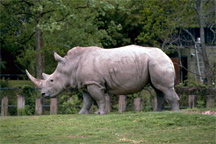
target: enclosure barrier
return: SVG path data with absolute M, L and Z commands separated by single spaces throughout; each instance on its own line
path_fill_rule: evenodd
M 121 113 L 126 111 L 126 95 L 119 95 L 118 108 L 118 112 L 120 112 Z
M 3 97 L 1 103 L 1 116 L 7 116 L 8 110 L 8 97 L 6 96 L 7 97 Z
M 153 111 L 156 111 L 157 109 L 157 99 L 158 98 L 154 97 L 154 101 L 153 105 L 154 103 L 153 107 Z
M 17 107 L 17 114 L 20 115 L 19 110 L 25 108 L 25 96 L 17 95 L 17 106 L 15 105 L 8 105 L 8 96 L 2 97 L 1 104 L 1 116 L 7 116 L 8 114 L 8 107 Z M 42 115 L 43 111 L 43 107 L 50 107 L 50 114 L 57 114 L 58 112 L 58 99 L 56 98 L 51 98 L 51 100 L 50 105 L 43 105 L 42 100 L 42 98 L 38 98 L 37 100 L 36 98 L 35 109 L 35 114 L 38 115 Z M 126 95 L 119 95 L 118 108 L 118 112 L 120 112 L 121 113 L 126 111 L 126 99 L 127 99 Z M 188 95 L 188 107 L 184 106 L 180 106 L 180 108 L 192 108 L 196 107 L 197 100 L 197 96 L 195 95 Z M 142 111 L 143 105 L 143 100 L 141 99 L 134 99 L 134 102 L 133 107 L 135 112 L 139 112 Z M 206 107 L 209 108 L 213 108 L 214 106 L 214 100 L 215 96 L 213 95 L 207 95 Z M 106 111 L 109 112 L 111 111 L 111 96 L 108 94 L 105 95 Z M 154 105 L 149 107 L 152 108 L 155 112 L 157 108 L 157 99 L 158 98 L 154 97 Z M 93 111 L 93 103 L 89 111 L 91 114 Z M 170 108 L 169 106 L 165 106 L 165 108 Z M 74 98 L 72 98 L 67 99 L 70 100 Z
M 22 79 L 24 79 L 22 78 L 27 76 L 24 74 L 0 74 L 0 78 L 3 80 L 8 79 L 13 80 L 11 79 L 17 80 Z
M 38 115 L 42 115 L 43 109 L 43 105 L 42 100 L 43 99 L 40 98 L 36 99 L 35 110 L 35 114 Z
M 106 109 L 107 113 L 111 112 L 111 96 L 109 94 L 105 94 L 105 95 Z
M 19 110 L 22 109 L 26 108 L 25 107 L 25 96 L 17 95 L 17 108 L 18 112 L 17 112 L 19 116 L 20 114 Z
M 139 98 L 134 98 L 134 102 L 133 100 L 134 104 L 134 110 L 135 112 L 139 112 L 142 111 L 143 105 L 143 99 Z
M 51 98 L 50 110 L 50 114 L 57 114 L 58 106 L 58 99 L 56 98 Z
M 42 115 L 43 111 L 43 107 L 48 107 L 48 105 L 43 105 L 42 100 L 42 98 L 37 98 L 35 104 L 35 114 L 38 115 Z M 119 95 L 119 104 L 118 111 L 121 113 L 126 111 L 126 95 Z M 17 95 L 17 111 L 18 115 L 20 115 L 19 110 L 25 108 L 25 96 Z M 1 115 L 3 116 L 7 116 L 8 110 L 8 97 L 4 97 L 2 98 L 1 111 Z M 58 99 L 56 98 L 51 98 L 50 107 L 50 114 L 57 114 L 58 106 Z M 143 106 L 142 103 L 142 99 L 137 99 L 135 100 L 134 101 L 134 106 L 135 112 L 139 112 L 141 111 Z M 107 112 L 111 112 L 111 96 L 108 94 L 105 95 L 106 110 Z M 89 111 L 91 114 L 93 111 L 93 103 Z M 69 100 L 73 99 L 71 98 L 67 99 Z
M 189 103 L 188 107 L 191 108 L 192 108 L 196 107 L 197 101 L 197 96 L 195 95 L 188 95 L 188 105 Z
M 206 107 L 209 108 L 214 108 L 214 100 L 215 96 L 213 95 L 207 95 Z

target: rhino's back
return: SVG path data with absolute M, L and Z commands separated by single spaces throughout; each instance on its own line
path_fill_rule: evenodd
M 156 48 L 147 48 L 134 45 L 130 45 L 125 47 L 112 49 L 93 49 L 88 53 L 84 54 L 81 60 L 80 64 L 78 71 L 78 75 L 81 85 L 90 84 L 88 83 L 94 82 L 105 87 L 108 93 L 119 94 L 124 94 L 133 93 L 139 91 L 148 83 L 149 79 L 148 62 L 151 61 L 157 60 L 157 56 L 165 55 L 162 51 Z

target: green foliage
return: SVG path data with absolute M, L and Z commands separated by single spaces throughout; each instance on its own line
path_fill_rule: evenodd
M 180 17 L 183 11 L 185 11 L 185 5 L 186 7 L 185 1 L 171 1 L 163 0 L 159 2 L 157 1 L 146 0 L 148 1 L 143 1 L 144 8 L 140 11 L 142 14 L 141 18 L 143 26 L 143 30 L 137 38 L 138 41 L 148 46 L 158 47 L 164 49 L 171 47 L 174 47 L 178 42 L 177 35 L 172 35 L 176 33 L 177 33 L 176 27 L 179 27 L 179 23 Z
M 1 29 L 1 47 L 9 52 L 16 57 L 16 62 L 22 65 L 23 72 L 27 68 L 34 77 L 35 71 L 36 59 L 35 55 L 41 52 L 45 52 L 45 57 L 46 73 L 51 73 L 54 71 L 56 64 L 53 58 L 52 51 L 57 51 L 61 55 L 65 55 L 68 50 L 76 46 L 98 46 L 103 47 L 104 43 L 103 40 L 112 39 L 113 32 L 117 31 L 121 29 L 121 24 L 109 19 L 109 23 L 105 29 L 100 27 L 103 25 L 104 21 L 98 19 L 99 16 L 109 14 L 112 10 L 117 9 L 127 15 L 130 13 L 132 0 L 117 1 L 111 0 L 100 1 L 88 0 L 76 1 L 78 0 L 65 1 L 53 0 L 52 2 L 48 0 L 39 1 L 29 0 L 24 1 L 3 1 L 0 5 L 1 11 L 0 15 L 1 19 L 0 25 Z M 43 33 L 42 38 L 44 42 L 44 46 L 40 51 L 36 51 L 35 30 L 37 26 Z
M 118 110 L 118 104 L 114 104 L 116 105 L 112 105 L 112 112 L 117 112 Z
M 196 81 L 194 74 L 189 73 L 187 76 L 187 80 L 184 81 L 184 85 L 187 85 L 189 87 L 199 86 L 204 88 L 208 85 L 204 84 L 203 85 L 200 81 Z
M 197 103 L 197 108 L 204 108 L 204 106 L 205 102 L 202 100 L 198 100 Z
M 212 70 L 212 76 L 211 74 L 212 83 L 213 87 L 216 87 L 216 60 L 215 60 L 211 62 Z
M 136 92 L 138 93 L 133 93 L 133 98 L 140 98 L 140 96 L 141 92 Z
M 81 109 L 79 108 L 77 108 L 76 105 L 80 103 L 79 98 L 78 100 L 78 95 L 76 94 L 71 96 L 71 93 L 67 93 L 63 95 L 62 95 L 59 101 L 59 105 L 62 105 L 59 109 L 58 113 L 61 114 L 74 114 L 79 113 L 77 112 Z M 72 99 L 69 99 L 70 98 Z
M 183 106 L 188 106 L 188 95 L 184 93 L 181 95 L 180 101 L 180 105 Z
M 210 90 L 215 87 L 212 85 L 202 84 L 201 82 L 197 81 L 196 80 L 193 74 L 188 74 L 187 78 L 184 82 L 177 85 L 175 87 L 177 93 L 181 94 L 181 98 L 180 101 L 181 105 L 188 105 L 188 95 L 197 95 L 197 107 L 200 108 L 204 108 L 202 107 L 206 106 L 206 95 L 214 95 L 216 94 L 214 90 Z
M 31 86 L 26 85 L 19 87 L 22 88 L 16 91 L 17 95 L 25 96 L 25 100 L 26 100 L 25 104 L 25 108 L 23 109 L 19 109 L 18 112 L 20 112 L 20 115 L 34 115 L 35 111 L 35 105 L 36 99 L 41 97 L 40 93 L 35 89 L 34 90 Z
M 28 105 L 26 105 L 25 108 L 23 108 L 17 109 L 19 115 L 22 116 L 33 115 L 34 113 L 35 112 L 31 110 L 33 109 Z
M 8 87 L 8 79 L 5 80 L 1 79 L 0 82 L 0 88 L 3 88 Z
M 139 19 L 139 10 L 141 6 L 139 1 L 127 0 L 122 3 L 118 1 L 114 1 L 112 0 L 111 1 L 107 1 L 113 8 L 111 9 L 107 9 L 103 7 L 101 7 L 97 9 L 99 14 L 96 18 L 97 22 L 98 20 L 99 29 L 103 29 L 107 32 L 108 36 L 103 38 L 101 40 L 103 47 L 108 48 L 118 47 L 131 44 L 136 44 L 135 38 L 139 35 L 139 31 L 143 30 L 142 29 L 141 22 Z
M 193 39 L 190 37 L 189 39 L 181 36 L 182 32 L 186 29 L 194 28 L 199 27 L 199 19 L 198 14 L 196 10 L 196 0 L 194 1 L 180 0 L 176 1 L 172 0 L 162 0 L 158 1 L 146 0 L 142 0 L 143 7 L 140 11 L 142 15 L 140 19 L 143 25 L 143 30 L 137 38 L 137 39 L 141 45 L 145 45 L 149 46 L 158 47 L 164 50 L 171 48 L 176 48 L 181 45 L 182 41 L 189 40 Z M 203 1 L 202 6 L 202 11 L 199 11 L 204 21 L 204 27 L 209 27 L 214 25 L 215 14 L 214 12 L 214 1 Z
M 8 87 L 8 79 L 5 80 L 1 79 L 0 82 L 0 88 L 1 88 L 5 88 Z M 2 89 L 0 91 L 0 99 L 2 99 L 2 97 L 7 95 L 7 94 L 6 90 L 2 90 Z

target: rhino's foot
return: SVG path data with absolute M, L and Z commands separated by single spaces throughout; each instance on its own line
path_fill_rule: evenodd
M 97 114 L 101 114 L 102 115 L 107 114 L 107 112 L 101 110 L 97 110 L 97 111 L 93 113 Z
M 89 114 L 89 110 L 85 109 L 81 109 L 79 112 L 79 114 Z
M 172 111 L 179 111 L 179 108 L 177 107 L 171 107 Z
M 179 111 L 179 102 L 177 101 L 170 101 L 170 104 L 172 111 Z

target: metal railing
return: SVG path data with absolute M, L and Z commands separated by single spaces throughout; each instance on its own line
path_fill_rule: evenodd
M 16 80 L 23 79 L 21 78 L 26 76 L 27 75 L 23 74 L 0 74 L 0 78 L 2 79 L 6 79 L 7 78 Z M 15 77 L 15 78 L 14 79 L 14 77 Z

